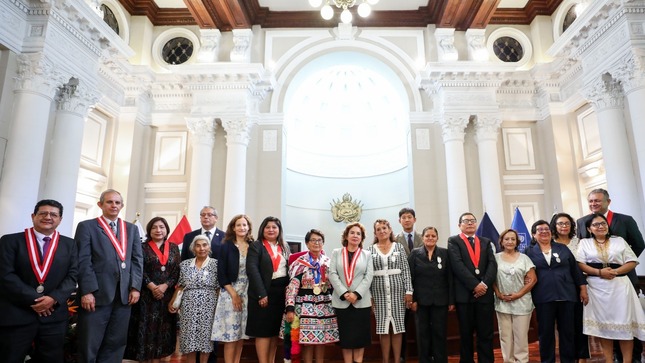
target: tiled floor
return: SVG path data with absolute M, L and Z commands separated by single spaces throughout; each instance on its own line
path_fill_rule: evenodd
M 594 338 L 590 338 L 590 345 L 592 358 L 586 361 L 589 363 L 599 363 L 604 362 L 600 345 Z M 243 355 L 243 362 L 256 362 L 257 360 L 254 355 L 253 347 L 246 345 Z M 530 362 L 540 362 L 539 358 L 538 343 L 536 342 L 530 344 Z M 189 363 L 176 352 L 173 356 L 163 361 L 165 362 L 178 363 Z M 328 355 L 326 362 L 331 363 L 337 363 L 342 362 L 342 357 L 333 355 Z M 495 349 L 495 362 L 502 362 L 501 353 L 499 349 Z M 449 356 L 449 363 L 458 363 L 460 359 L 458 355 Z M 412 357 L 407 360 L 408 363 L 416 363 L 419 361 L 414 357 Z M 379 362 L 381 359 L 375 359 L 367 360 L 366 358 L 365 362 Z M 224 363 L 220 353 L 218 363 Z M 276 361 L 280 361 L 277 358 Z

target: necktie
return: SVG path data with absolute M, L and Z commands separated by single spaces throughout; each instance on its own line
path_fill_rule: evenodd
M 412 233 L 409 233 L 408 236 L 408 247 L 411 252 L 414 247 L 412 236 Z
M 41 261 L 44 260 L 45 256 L 46 256 L 50 246 L 51 240 L 51 238 L 49 237 L 43 237 L 44 244 L 42 250 L 42 252 L 40 256 L 41 257 Z
M 210 231 L 206 231 L 205 234 L 209 240 L 210 242 L 211 238 L 211 233 Z
M 117 233 L 117 229 L 116 224 L 115 222 L 111 221 L 109 224 L 115 237 L 116 237 Z
M 472 237 L 468 237 L 468 241 L 470 242 L 471 247 L 475 248 L 473 247 L 475 246 L 474 244 L 474 238 Z

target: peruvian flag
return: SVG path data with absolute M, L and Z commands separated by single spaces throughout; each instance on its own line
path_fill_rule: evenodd
M 182 244 L 184 235 L 192 230 L 188 220 L 186 216 L 184 215 L 172 233 L 168 238 L 169 243 L 170 242 L 178 245 Z

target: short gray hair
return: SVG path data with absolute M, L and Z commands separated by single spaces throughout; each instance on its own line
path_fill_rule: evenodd
M 192 241 L 189 247 L 189 250 L 195 254 L 195 244 L 197 241 L 204 240 L 208 242 L 207 244 L 210 251 L 211 247 L 210 242 L 210 240 L 207 236 L 203 234 L 200 234 L 196 236 L 195 237 Z

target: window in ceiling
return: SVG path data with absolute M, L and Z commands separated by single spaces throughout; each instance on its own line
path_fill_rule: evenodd
M 103 13 L 103 20 L 107 23 L 109 27 L 113 29 L 116 34 L 120 34 L 119 31 L 119 26 L 118 22 L 114 13 L 107 5 L 103 4 L 101 4 L 100 8 Z
M 496 39 L 493 44 L 493 50 L 495 54 L 501 61 L 506 62 L 518 62 L 523 59 L 524 53 L 523 48 L 520 42 L 514 38 L 506 36 L 504 36 Z
M 192 55 L 193 51 L 193 43 L 189 39 L 182 37 L 177 37 L 168 41 L 164 46 L 162 50 L 162 55 L 163 59 L 167 64 L 174 65 L 178 65 L 184 63 L 189 60 Z

